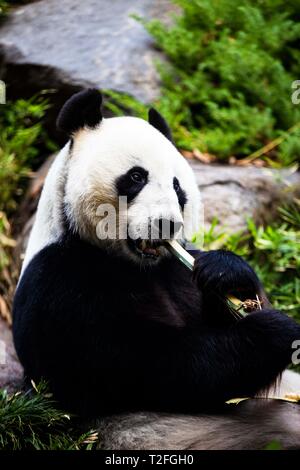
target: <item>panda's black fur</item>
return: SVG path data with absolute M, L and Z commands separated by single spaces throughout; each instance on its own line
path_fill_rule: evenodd
M 57 128 L 71 136 L 76 131 L 86 126 L 93 128 L 101 121 L 102 117 L 101 105 L 102 103 L 102 96 L 97 89 L 89 89 L 80 92 L 74 95 L 66 102 L 59 115 L 57 121 Z
M 271 385 L 291 361 L 293 340 L 300 338 L 300 326 L 285 315 L 268 307 L 261 285 L 255 273 L 243 259 L 228 251 L 192 252 L 196 260 L 193 274 L 174 257 L 166 257 L 156 264 L 143 268 L 112 252 L 84 241 L 67 226 L 61 239 L 44 248 L 34 256 L 22 276 L 15 295 L 13 326 L 15 346 L 28 380 L 46 378 L 55 397 L 63 407 L 82 416 L 93 417 L 131 411 L 197 412 L 218 409 L 231 397 L 252 396 Z M 224 302 L 225 294 L 233 293 L 242 299 L 254 298 L 258 292 L 264 299 L 266 308 L 237 321 L 230 314 Z M 71 132 L 76 128 L 65 109 L 60 121 L 62 127 Z M 81 95 L 80 106 L 85 106 Z M 158 128 L 164 122 L 158 119 Z M 87 114 L 79 113 L 80 119 Z M 96 123 L 88 120 L 87 125 Z

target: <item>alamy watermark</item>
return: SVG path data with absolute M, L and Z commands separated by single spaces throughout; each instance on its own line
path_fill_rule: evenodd
M 124 240 L 128 239 L 137 240 L 167 240 L 171 238 L 189 239 L 195 233 L 199 234 L 197 245 L 201 244 L 201 239 L 199 227 L 203 227 L 204 216 L 202 204 L 197 210 L 187 203 L 181 212 L 179 211 L 177 202 L 172 203 L 148 204 L 136 203 L 133 205 L 128 205 L 126 196 L 120 196 L 116 205 L 108 203 L 100 204 L 96 211 L 96 215 L 99 219 L 96 228 L 96 235 L 99 240 Z
M 6 345 L 4 341 L 0 340 L 0 366 L 2 365 L 6 365 Z
M 291 361 L 293 365 L 299 365 L 300 363 L 300 340 L 295 340 L 292 344 L 292 349 L 296 349 L 295 350 L 292 355 L 292 359 Z
M 294 91 L 291 96 L 291 100 L 294 105 L 296 105 L 300 104 L 300 80 L 295 80 L 294 82 L 293 80 L 291 87 Z
M 0 80 L 0 105 L 2 104 L 6 104 L 6 85 L 4 81 Z

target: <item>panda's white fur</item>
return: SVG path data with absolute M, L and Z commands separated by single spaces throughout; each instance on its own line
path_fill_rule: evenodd
M 268 397 L 273 398 L 271 397 L 286 398 L 295 398 L 299 397 L 300 393 L 300 374 L 290 370 L 285 370 L 282 375 L 281 379 L 276 386 L 271 389 L 268 394 Z
M 49 171 L 41 194 L 35 219 L 28 242 L 22 266 L 21 275 L 19 281 L 26 267 L 33 257 L 44 247 L 58 240 L 63 232 L 61 208 L 67 171 L 67 164 L 69 157 L 69 151 L 70 143 L 68 142 L 56 157 Z
M 64 204 L 68 212 L 68 217 L 83 238 L 98 244 L 96 229 L 99 219 L 96 214 L 100 204 L 109 202 L 117 207 L 118 197 L 115 185 L 116 178 L 134 166 L 144 166 L 149 173 L 149 182 L 136 198 L 134 205 L 128 207 L 127 219 L 136 233 L 146 224 L 142 208 L 148 208 L 151 219 L 163 217 L 182 222 L 182 216 L 173 187 L 173 178 L 177 176 L 187 196 L 187 203 L 185 207 L 185 234 L 188 239 L 195 233 L 200 224 L 201 208 L 200 196 L 191 167 L 171 143 L 157 130 L 147 122 L 141 119 L 132 117 L 116 117 L 102 120 L 95 130 L 83 129 L 77 131 L 72 148 L 69 143 L 63 148 L 56 158 L 48 174 L 38 207 L 35 223 L 29 241 L 22 270 L 26 267 L 33 256 L 45 246 L 59 239 L 62 234 L 61 205 Z M 120 247 L 126 250 L 126 243 L 119 243 Z

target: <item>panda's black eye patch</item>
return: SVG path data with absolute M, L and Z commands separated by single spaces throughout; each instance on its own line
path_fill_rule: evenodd
M 116 182 L 117 191 L 119 196 L 127 196 L 127 201 L 130 202 L 134 199 L 148 182 L 148 171 L 141 167 L 136 166 L 131 168 L 128 172 L 118 178 Z
M 179 192 L 180 188 L 179 182 L 177 178 L 175 177 L 173 180 L 173 186 L 176 193 Z
M 132 181 L 137 184 L 141 184 L 145 182 L 145 176 L 144 172 L 136 171 L 135 171 L 130 174 L 130 176 Z
M 173 179 L 173 187 L 177 195 L 178 201 L 180 206 L 182 210 L 184 209 L 184 205 L 187 203 L 187 199 L 185 191 L 181 188 L 179 181 L 175 176 Z

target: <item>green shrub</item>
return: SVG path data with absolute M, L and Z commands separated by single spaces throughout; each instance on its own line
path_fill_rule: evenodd
M 41 98 L 35 97 L 27 101 L 20 99 L 15 102 L 4 105 L 0 105 L 0 204 L 0 211 L 10 215 L 16 207 L 17 201 L 22 193 L 25 179 L 29 174 L 30 168 L 39 152 L 39 145 L 47 139 L 42 127 L 41 121 L 47 108 L 47 103 Z
M 204 244 L 206 249 L 224 248 L 231 250 L 247 259 L 263 282 L 267 293 L 275 308 L 279 308 L 292 316 L 300 322 L 300 242 L 300 201 L 296 200 L 294 204 L 279 210 L 280 220 L 273 224 L 266 227 L 258 227 L 250 220 L 248 224 L 249 232 L 245 234 L 239 233 L 231 235 L 216 229 L 218 225 L 217 220 L 212 224 L 211 229 L 204 235 Z M 194 241 L 197 243 L 197 236 Z
M 46 392 L 45 384 L 41 384 L 34 392 L 29 393 L 19 392 L 10 396 L 4 390 L 0 390 L 0 450 L 68 450 L 91 449 L 97 439 L 97 435 L 92 431 L 82 435 L 73 424 L 74 419 L 57 408 L 55 403 Z
M 181 148 L 192 149 L 197 148 L 225 160 L 230 156 L 245 157 L 284 133 L 292 126 L 300 121 L 300 106 L 291 104 L 292 81 L 300 78 L 300 0 L 294 0 L 192 0 L 171 0 L 181 7 L 181 14 L 175 17 L 173 25 L 167 26 L 158 20 L 143 23 L 155 40 L 156 44 L 167 56 L 169 64 L 159 63 L 162 81 L 162 94 L 157 106 L 168 120 L 175 131 L 175 140 Z M 300 130 L 298 127 L 284 143 L 270 153 L 271 159 L 287 166 L 300 158 Z
M 3 268 L 9 265 L 11 254 L 11 250 L 14 246 L 14 242 L 11 238 L 11 231 L 9 222 L 12 217 L 26 186 L 26 183 L 32 169 L 37 167 L 41 161 L 40 151 L 48 148 L 53 150 L 53 145 L 49 140 L 42 126 L 42 120 L 45 112 L 48 106 L 46 102 L 42 97 L 34 97 L 27 101 L 20 99 L 15 102 L 10 102 L 4 105 L 0 105 L 0 295 L 3 294 L 3 290 L 6 283 L 2 278 Z
M 2 271 L 9 263 L 9 255 L 10 249 L 14 247 L 15 243 L 10 236 L 10 225 L 4 212 L 0 212 L 0 286 L 1 284 L 1 275 Z M 0 295 L 2 290 L 0 287 Z

